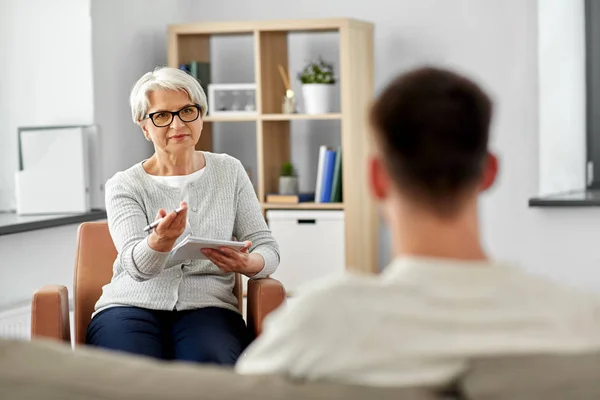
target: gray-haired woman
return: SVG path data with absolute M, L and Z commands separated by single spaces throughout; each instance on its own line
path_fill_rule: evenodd
M 142 76 L 132 89 L 130 99 L 133 119 L 141 128 L 145 138 L 153 143 L 155 151 L 151 157 L 113 176 L 106 182 L 106 206 L 109 229 L 118 253 L 111 282 L 104 287 L 88 329 L 86 341 L 89 345 L 159 358 L 233 365 L 250 340 L 249 332 L 237 307 L 237 301 L 233 293 L 234 273 L 239 272 L 251 278 L 266 277 L 275 271 L 279 263 L 279 250 L 262 215 L 259 203 L 245 169 L 237 159 L 227 155 L 194 150 L 200 137 L 207 108 L 206 97 L 198 81 L 183 71 L 173 68 L 159 68 Z M 243 251 L 226 249 L 205 251 L 206 260 L 189 260 L 177 263 L 169 261 L 169 251 L 189 233 L 214 239 L 229 240 L 234 236 L 247 244 Z M 143 228 L 157 218 L 164 218 L 148 235 Z M 184 209 L 178 213 L 172 211 L 179 207 Z

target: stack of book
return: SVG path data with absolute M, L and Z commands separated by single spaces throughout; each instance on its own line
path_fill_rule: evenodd
M 302 193 L 291 195 L 271 194 L 267 194 L 266 199 L 266 203 L 295 204 L 308 202 L 323 203 L 338 203 L 343 201 L 342 194 L 342 151 L 339 147 L 335 149 L 324 145 L 320 146 L 317 170 L 316 188 L 314 193 Z
M 315 203 L 335 203 L 342 202 L 342 151 L 340 147 L 336 149 L 323 145 L 320 146 L 317 173 L 315 196 Z

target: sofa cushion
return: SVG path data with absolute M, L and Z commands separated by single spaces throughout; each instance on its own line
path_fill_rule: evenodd
M 53 399 L 69 400 L 74 399 L 127 399 L 132 400 L 175 399 L 179 400 L 196 399 L 292 400 L 301 399 L 354 399 L 437 400 L 455 397 L 438 394 L 442 390 L 431 388 L 372 388 L 327 382 L 310 382 L 294 381 L 278 375 L 247 376 L 235 374 L 232 369 L 194 364 L 167 362 L 81 347 L 73 352 L 70 347 L 59 343 L 42 341 L 26 342 L 0 339 L 0 398 L 4 400 Z M 491 357 L 469 360 L 467 370 L 450 385 L 470 400 L 528 400 L 533 399 L 556 400 L 577 400 L 600 399 L 600 353 L 569 355 L 536 355 Z
M 549 400 L 579 400 L 600 399 L 600 353 L 595 352 L 586 354 L 555 354 L 512 356 L 480 358 L 469 363 L 469 368 L 461 380 L 461 387 L 467 399 L 510 400 L 540 399 Z
M 322 382 L 294 382 L 279 376 L 244 376 L 236 374 L 232 369 L 193 364 L 166 362 L 116 353 L 80 348 L 73 352 L 70 347 L 54 342 L 37 341 L 27 342 L 0 340 L 0 397 L 4 400 L 52 399 L 69 400 L 73 399 L 150 400 L 154 399 L 199 400 L 209 399 L 214 400 L 226 399 L 263 400 L 329 399 L 430 400 L 437 398 L 426 389 L 415 389 L 371 388 Z

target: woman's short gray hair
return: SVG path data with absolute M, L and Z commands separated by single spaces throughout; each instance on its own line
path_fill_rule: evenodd
M 136 83 L 132 89 L 130 96 L 130 103 L 133 120 L 136 124 L 140 122 L 147 113 L 150 104 L 148 96 L 150 92 L 158 89 L 177 90 L 182 90 L 186 92 L 193 103 L 198 104 L 201 108 L 201 115 L 205 117 L 207 109 L 207 101 L 205 93 L 197 79 L 180 69 L 169 67 L 160 67 L 143 75 Z

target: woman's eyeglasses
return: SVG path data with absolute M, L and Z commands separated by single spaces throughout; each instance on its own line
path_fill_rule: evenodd
M 182 122 L 192 122 L 196 120 L 200 115 L 200 111 L 201 107 L 197 104 L 187 106 L 179 110 L 174 112 L 168 111 L 160 111 L 148 114 L 144 116 L 144 119 L 150 118 L 153 123 L 156 127 L 164 127 L 169 126 L 172 122 L 175 116 L 178 116 Z

